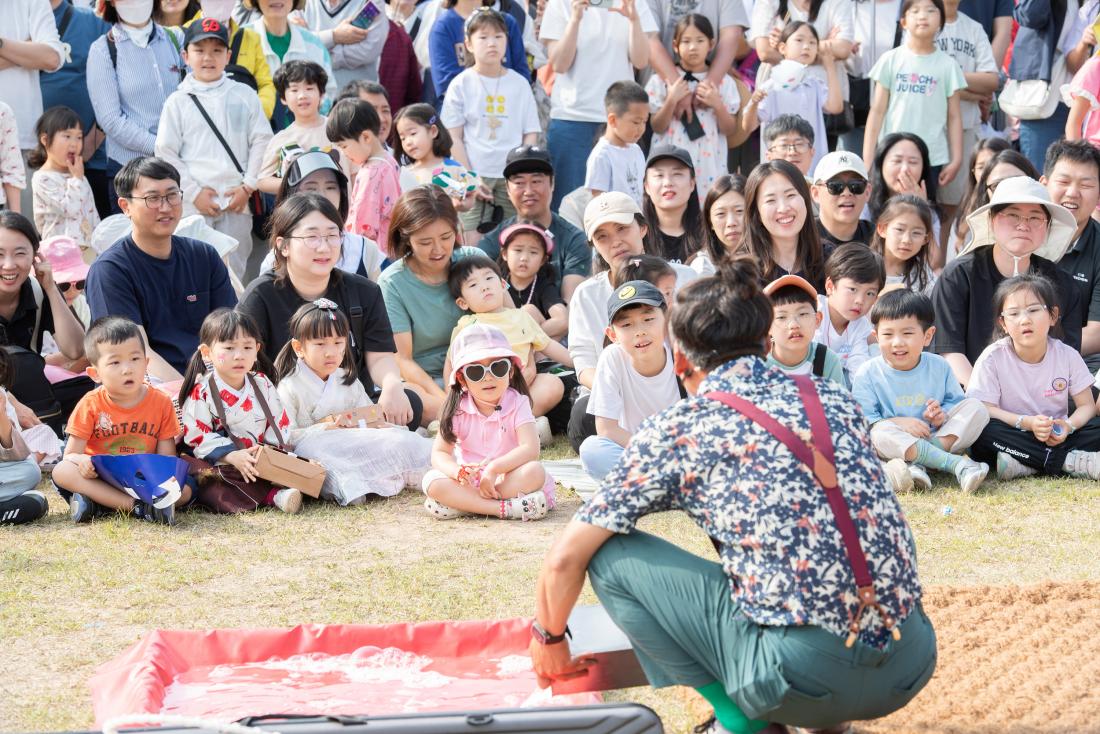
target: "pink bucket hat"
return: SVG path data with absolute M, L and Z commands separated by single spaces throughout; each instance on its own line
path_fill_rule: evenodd
M 511 347 L 503 332 L 492 326 L 475 323 L 461 330 L 452 343 L 451 370 L 447 385 L 456 385 L 458 372 L 465 366 L 484 359 L 506 357 L 512 360 L 516 369 L 524 368 L 518 356 Z
M 84 261 L 80 246 L 71 237 L 59 235 L 43 241 L 39 249 L 39 255 L 49 262 L 52 267 L 55 282 L 68 283 L 86 279 L 89 267 Z

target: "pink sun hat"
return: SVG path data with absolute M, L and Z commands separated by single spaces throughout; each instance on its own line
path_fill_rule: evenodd
M 490 325 L 475 323 L 460 331 L 452 343 L 452 361 L 448 384 L 455 385 L 459 371 L 465 366 L 484 359 L 497 358 L 511 358 L 516 369 L 522 370 L 523 365 L 502 331 Z
M 83 260 L 82 250 L 75 240 L 68 236 L 58 235 L 43 241 L 39 249 L 39 255 L 49 262 L 52 267 L 55 282 L 68 283 L 86 279 L 90 267 Z

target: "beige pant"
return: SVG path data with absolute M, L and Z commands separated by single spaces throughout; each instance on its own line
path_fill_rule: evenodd
M 935 437 L 956 436 L 957 439 L 951 448 L 951 453 L 960 454 L 972 445 L 988 423 L 990 418 L 986 406 L 978 399 L 966 398 L 948 412 L 948 418 L 942 426 L 931 435 Z M 903 430 L 894 422 L 882 419 L 871 427 L 871 441 L 878 454 L 884 459 L 904 458 L 906 453 L 919 439 Z
M 963 198 L 967 186 L 969 173 L 968 168 L 970 157 L 979 140 L 980 128 L 963 129 L 963 150 L 962 165 L 956 177 L 948 184 L 939 188 L 937 192 L 937 198 L 939 203 L 949 206 L 958 206 Z

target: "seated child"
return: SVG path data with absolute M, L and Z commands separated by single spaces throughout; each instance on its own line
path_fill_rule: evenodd
M 452 344 L 452 365 L 448 373 L 448 394 L 440 416 L 440 428 L 432 451 L 432 468 L 424 477 L 422 486 L 428 497 L 424 507 L 439 520 L 474 514 L 517 520 L 538 520 L 545 516 L 553 505 L 554 480 L 539 462 L 539 440 L 522 370 L 522 362 L 499 329 L 483 324 L 475 324 L 459 332 Z
M 1005 279 L 995 290 L 993 313 L 997 314 L 992 343 L 977 358 L 966 395 L 986 403 L 991 419 L 974 444 L 972 452 L 977 459 L 995 465 L 998 479 L 1006 480 L 1038 473 L 1100 479 L 1100 425 L 1092 392 L 1093 378 L 1079 353 L 1056 337 L 1060 313 L 1053 283 L 1042 276 L 1030 274 Z M 1069 414 L 1070 399 L 1075 409 Z
M 763 290 L 773 304 L 774 319 L 770 331 L 771 344 L 767 360 L 769 364 L 791 374 L 810 374 L 827 379 L 842 387 L 846 387 L 842 366 L 836 354 L 823 344 L 812 341 L 812 334 L 820 325 L 824 316 L 818 309 L 818 293 L 809 282 L 797 275 L 785 275 L 768 284 Z
M 342 505 L 361 503 L 369 493 L 385 497 L 396 495 L 407 485 L 418 487 L 430 462 L 431 441 L 405 428 L 383 423 L 381 427 L 361 425 L 350 417 L 350 411 L 374 405 L 359 379 L 349 343 L 350 324 L 334 301 L 322 298 L 300 307 L 291 319 L 289 329 L 291 338 L 278 355 L 275 363 L 279 376 L 278 393 L 294 424 L 307 430 L 295 445 L 295 454 L 323 463 L 327 471 L 321 496 Z M 338 424 L 324 421 L 331 416 L 338 417 Z
M 632 79 L 612 83 L 605 94 L 604 102 L 607 118 L 606 131 L 593 148 L 587 160 L 585 186 L 594 197 L 607 191 L 617 191 L 629 195 L 638 205 L 642 205 L 646 160 L 638 141 L 644 134 L 649 115 L 649 94 Z
M 853 378 L 853 393 L 871 427 L 871 441 L 879 456 L 887 460 L 886 473 L 895 491 L 903 494 L 917 487 L 925 491 L 932 486 L 926 469 L 953 472 L 963 492 L 972 493 L 982 482 L 990 469 L 988 465 L 976 462 L 962 455 L 976 440 L 989 421 L 989 413 L 979 400 L 965 397 L 948 363 L 940 356 L 923 350 L 931 341 L 935 330 L 933 305 L 927 296 L 903 288 L 886 294 L 878 300 L 870 315 L 882 354 L 865 362 Z
M 825 316 L 813 339 L 835 351 L 841 362 L 846 380 L 850 385 L 851 377 L 871 356 L 869 346 L 874 340 L 871 324 L 867 316 L 885 282 L 885 273 L 881 257 L 861 243 L 849 243 L 835 248 L 825 263 L 826 295 L 819 296 L 819 308 Z
M 14 377 L 12 362 L 6 350 L 0 350 L 0 526 L 26 524 L 43 517 L 48 512 L 48 504 L 45 496 L 37 487 L 42 478 L 42 474 L 30 434 L 34 432 L 40 438 L 44 437 L 52 448 L 45 451 L 55 451 L 61 445 L 50 427 L 41 424 L 25 430 L 21 429 L 13 398 L 6 389 Z
M 199 347 L 188 365 L 179 396 L 183 417 L 184 443 L 192 449 L 196 459 L 212 464 L 225 464 L 237 469 L 244 481 L 261 486 L 265 491 L 256 506 L 273 506 L 289 514 L 297 513 L 301 509 L 302 495 L 299 489 L 277 487 L 256 476 L 257 453 L 262 444 L 291 448 L 296 443 L 298 431 L 283 406 L 276 388 L 264 374 L 252 371 L 260 355 L 260 331 L 250 316 L 228 308 L 220 308 L 208 315 L 200 328 Z M 216 511 L 220 509 L 205 494 L 207 489 L 200 479 L 197 501 Z
M 554 266 L 549 261 L 554 249 L 554 241 L 552 233 L 535 223 L 518 222 L 503 229 L 499 235 L 500 253 L 498 262 L 507 290 L 515 307 L 528 313 L 550 338 L 559 339 L 565 336 L 568 330 L 568 309 L 562 297 Z
M 69 502 L 73 522 L 82 523 L 113 510 L 124 510 L 143 520 L 171 525 L 175 523 L 175 508 L 187 505 L 191 499 L 191 489 L 185 486 L 175 505 L 160 509 L 133 498 L 98 477 L 91 460 L 95 455 L 154 454 L 176 457 L 176 436 L 182 432 L 170 397 L 146 384 L 147 349 L 139 327 L 127 318 L 108 316 L 94 322 L 85 338 L 84 347 L 89 362 L 88 375 L 100 385 L 81 398 L 67 424 L 68 439 L 63 458 L 53 470 L 52 477 L 56 488 Z
M 646 281 L 637 280 L 624 283 L 608 298 L 607 307 L 609 325 L 605 334 L 612 343 L 600 355 L 587 411 L 595 416 L 596 434 L 585 439 L 580 447 L 580 458 L 585 471 L 596 480 L 601 480 L 615 465 L 631 438 L 644 420 L 686 396 L 674 372 L 672 354 L 666 343 L 667 306 L 663 295 L 657 287 Z
M 525 310 L 515 308 L 506 294 L 500 271 L 494 262 L 482 255 L 476 255 L 459 260 L 452 264 L 448 279 L 451 294 L 460 308 L 469 313 L 459 319 L 451 338 L 452 343 L 464 329 L 475 323 L 486 324 L 497 328 L 505 334 L 513 350 L 521 361 L 521 371 L 529 389 L 534 415 L 542 417 L 560 402 L 564 393 L 564 386 L 560 378 L 554 375 L 536 372 L 535 352 L 541 352 L 555 362 L 572 367 L 572 362 L 567 349 L 550 338 Z M 450 369 L 445 364 L 444 374 Z

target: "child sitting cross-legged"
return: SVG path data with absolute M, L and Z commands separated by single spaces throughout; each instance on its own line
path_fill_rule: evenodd
M 667 308 L 665 299 L 659 288 L 646 281 L 636 280 L 623 283 L 610 296 L 607 303 L 609 325 L 605 335 L 613 343 L 603 350 L 599 358 L 587 411 L 595 417 L 597 435 L 586 438 L 580 447 L 580 458 L 585 471 L 599 481 L 613 468 L 627 445 L 644 420 L 675 403 L 685 395 L 674 371 L 672 355 L 666 343 Z
M 475 323 L 458 334 L 452 345 L 452 366 L 448 372 L 448 394 L 440 414 L 440 428 L 432 451 L 432 469 L 425 474 L 422 486 L 428 497 L 424 507 L 437 519 L 451 519 L 465 515 L 485 515 L 514 520 L 538 520 L 545 516 L 553 505 L 554 480 L 539 462 L 539 442 L 526 384 L 521 372 L 522 363 L 499 328 Z
M 564 393 L 564 386 L 560 378 L 554 375 L 536 372 L 535 352 L 540 352 L 556 362 L 571 367 L 572 361 L 568 351 L 560 344 L 549 337 L 526 310 L 515 308 L 505 289 L 504 282 L 497 264 L 481 254 L 455 261 L 447 278 L 451 293 L 459 307 L 469 313 L 459 319 L 451 338 L 452 344 L 463 330 L 474 324 L 485 324 L 495 327 L 504 333 L 521 362 L 521 371 L 530 393 L 534 415 L 542 417 L 560 402 Z M 540 426 L 540 433 L 548 433 L 549 426 Z M 444 374 L 450 370 L 445 363 Z
M 774 318 L 769 334 L 771 342 L 767 360 L 769 364 L 791 374 L 812 374 L 829 380 L 842 387 L 846 387 L 842 366 L 836 354 L 823 344 L 812 341 L 813 334 L 823 320 L 823 314 L 817 310 L 818 294 L 809 282 L 797 275 L 785 275 L 768 284 L 763 291 L 772 301 Z
M 53 470 L 52 477 L 56 488 L 69 502 L 73 522 L 81 523 L 115 510 L 130 512 L 137 518 L 172 525 L 175 518 L 175 508 L 184 506 L 191 501 L 191 490 L 185 486 L 175 505 L 160 509 L 133 498 L 99 478 L 90 458 L 97 455 L 154 454 L 176 456 L 176 436 L 182 432 L 171 399 L 164 393 L 149 386 L 145 380 L 149 357 L 139 326 L 123 317 L 106 316 L 93 323 L 85 338 L 84 349 L 89 362 L 88 373 L 100 386 L 82 397 L 67 424 L 68 440 L 63 459 Z
M 924 352 L 935 333 L 933 305 L 928 297 L 905 288 L 884 294 L 872 310 L 871 316 L 881 353 L 864 364 L 853 378 L 853 393 L 871 427 L 871 441 L 879 455 L 887 460 L 886 473 L 896 492 L 907 492 L 916 487 L 927 491 L 931 484 L 926 468 L 953 473 L 963 492 L 974 492 L 989 472 L 989 466 L 961 455 L 974 443 L 989 421 L 989 413 L 980 400 L 965 397 L 947 361 L 939 355 Z
M 885 282 L 885 271 L 881 257 L 862 243 L 850 243 L 837 247 L 825 263 L 826 295 L 819 296 L 820 309 L 825 316 L 815 335 L 815 340 L 827 346 L 837 354 L 844 369 L 845 379 L 850 383 L 851 377 L 870 357 L 869 345 L 873 342 L 872 328 L 867 316 Z

